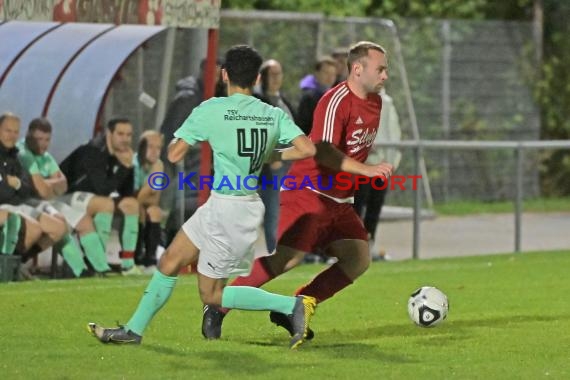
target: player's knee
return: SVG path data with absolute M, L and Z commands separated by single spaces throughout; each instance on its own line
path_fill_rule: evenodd
M 176 276 L 181 268 L 195 262 L 198 258 L 199 250 L 183 231 L 179 231 L 175 238 L 168 247 L 166 251 L 162 256 L 159 263 L 159 268 L 162 274 Z
M 119 202 L 118 207 L 121 212 L 126 215 L 138 215 L 139 213 L 139 204 L 136 198 L 130 197 L 128 197 L 123 199 Z
M 203 304 L 221 306 L 222 295 L 222 291 L 217 289 L 204 289 L 200 288 L 199 291 L 200 293 L 200 297 Z
M 369 268 L 371 261 L 370 255 L 367 253 L 365 256 L 360 259 L 360 264 L 362 269 L 362 273 L 363 273 Z
M 265 257 L 264 260 L 265 267 L 270 270 L 271 274 L 277 276 L 291 269 L 303 261 L 304 257 L 304 252 L 282 245 L 278 245 L 275 254 Z
M 0 225 L 4 225 L 8 217 L 8 211 L 2 210 L 0 210 Z
M 45 213 L 42 213 L 39 218 L 39 223 L 43 233 L 47 235 L 51 240 L 56 241 L 60 240 L 67 232 L 67 224 L 63 221 L 55 217 L 49 215 Z
M 371 260 L 370 256 L 368 252 L 360 252 L 355 256 L 354 263 L 354 268 L 358 276 L 362 274 L 368 269 L 371 262 Z
M 112 199 L 108 197 L 98 196 L 94 196 L 89 202 L 88 206 L 89 214 L 94 215 L 98 213 L 114 213 L 115 207 L 114 203 Z
M 115 209 L 115 205 L 112 199 L 107 197 L 98 197 L 99 199 L 98 204 L 98 208 L 97 212 L 100 212 L 113 213 Z
M 303 253 L 299 255 L 297 255 L 295 256 L 288 261 L 283 269 L 283 272 L 286 272 L 300 264 L 302 262 L 303 262 L 305 254 Z
M 60 213 L 56 213 L 58 214 L 53 214 L 52 216 L 63 223 L 66 224 L 66 222 L 65 217 Z
M 95 229 L 92 218 L 86 215 L 78 222 L 74 229 L 80 236 L 85 234 L 91 232 L 95 231 Z
M 367 250 L 355 250 L 349 255 L 344 255 L 338 256 L 338 263 L 343 267 L 350 278 L 354 280 L 364 273 L 368 268 L 371 261 L 370 256 Z
M 52 229 L 50 233 L 50 238 L 54 241 L 58 241 L 62 239 L 69 231 L 68 232 L 67 224 L 66 222 L 54 217 L 53 222 Z
M 31 246 L 39 240 L 43 232 L 41 226 L 37 221 L 25 218 L 22 218 L 25 225 L 25 234 L 24 238 L 27 243 L 26 248 L 30 248 L 27 245 Z
M 158 268 L 161 273 L 167 276 L 177 276 L 177 275 L 181 268 L 188 264 L 184 252 L 175 249 L 171 246 L 166 250 L 162 256 L 158 264 Z

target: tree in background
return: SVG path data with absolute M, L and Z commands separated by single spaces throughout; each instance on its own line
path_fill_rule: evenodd
M 544 48 L 543 61 L 540 70 L 536 76 L 535 93 L 538 103 L 541 107 L 542 123 L 541 135 L 543 139 L 570 139 L 570 72 L 567 67 L 570 60 L 570 42 L 568 38 L 570 27 L 567 21 L 570 15 L 570 4 L 566 2 L 561 2 L 554 0 L 544 0 L 544 7 L 545 21 L 544 28 Z M 544 193 L 555 196 L 570 195 L 570 152 L 567 150 L 545 151 L 542 162 L 542 185 Z

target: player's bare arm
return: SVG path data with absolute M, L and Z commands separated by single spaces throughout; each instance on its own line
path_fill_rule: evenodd
M 326 141 L 322 141 L 316 144 L 317 151 L 316 156 L 316 161 L 320 164 L 328 167 L 334 170 L 372 177 L 377 176 L 389 177 L 392 173 L 394 167 L 388 163 L 383 163 L 376 165 L 369 165 L 362 163 L 347 156 L 332 144 Z
M 381 162 L 383 163 L 372 165 L 365 165 L 364 171 L 359 174 L 365 175 L 369 177 L 374 177 L 379 176 L 389 178 L 393 173 L 394 168 L 392 164 L 385 162 Z
M 145 180 L 142 187 L 137 195 L 137 199 L 141 205 L 145 207 L 152 206 L 159 206 L 161 192 L 152 188 Z M 150 173 L 161 172 L 164 170 L 163 162 L 159 160 L 150 167 Z
M 21 185 L 21 181 L 18 177 L 10 175 L 7 175 L 6 177 L 8 185 L 14 189 L 16 190 L 20 189 Z
M 304 135 L 302 135 L 295 138 L 292 142 L 293 147 L 284 150 L 280 152 L 280 156 L 278 159 L 279 161 L 284 160 L 284 161 L 299 160 L 312 157 L 316 154 L 316 147 L 308 137 Z
M 153 164 L 152 164 L 151 168 L 151 172 L 161 172 L 164 170 L 164 166 L 163 162 L 159 159 Z
M 57 172 L 48 178 L 44 178 L 39 174 L 35 174 L 31 176 L 33 186 L 36 191 L 38 195 L 41 199 L 51 199 L 57 196 L 64 194 L 67 190 L 67 180 L 65 176 L 61 172 Z
M 55 173 L 50 177 L 44 180 L 51 188 L 56 197 L 66 193 L 68 188 L 68 184 L 67 179 L 63 173 L 60 171 Z
M 41 199 L 52 199 L 56 195 L 54 191 L 52 186 L 39 174 L 35 174 L 31 176 L 33 186 L 36 191 L 38 195 Z
M 146 182 L 138 193 L 137 196 L 137 200 L 141 205 L 145 207 L 154 206 L 158 206 L 160 199 L 160 192 L 151 188 Z
M 178 138 L 174 138 L 171 142 L 168 147 L 168 152 L 167 156 L 168 160 L 172 163 L 176 163 L 180 161 L 184 156 L 190 147 L 184 140 Z

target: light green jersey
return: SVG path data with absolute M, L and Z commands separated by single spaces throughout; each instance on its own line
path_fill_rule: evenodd
M 277 144 L 287 144 L 304 133 L 295 124 L 287 114 L 280 109 L 267 104 L 252 96 L 240 94 L 234 94 L 228 97 L 213 98 L 204 102 L 194 110 L 174 135 L 191 145 L 204 141 L 210 142 L 213 152 L 215 177 L 211 187 L 213 191 L 223 194 L 232 195 L 248 195 L 256 192 L 257 180 L 263 164 L 269 157 Z
M 139 191 L 144 185 L 144 184 L 148 182 L 149 176 L 153 173 L 150 168 L 148 170 L 143 167 L 140 163 L 138 159 L 138 153 L 133 155 L 132 161 L 134 172 L 134 191 Z M 163 178 L 159 176 L 153 180 L 153 184 L 155 187 L 159 187 L 163 186 Z
M 39 174 L 43 178 L 48 178 L 61 170 L 54 158 L 48 151 L 41 155 L 37 155 L 27 148 L 23 140 L 18 142 L 17 147 L 19 151 L 18 156 L 19 160 L 24 168 L 32 175 Z
M 151 173 L 146 171 L 142 165 L 140 165 L 138 158 L 138 154 L 135 154 L 132 161 L 134 170 L 134 190 L 136 191 L 140 190 L 146 181 L 147 181 L 148 177 Z

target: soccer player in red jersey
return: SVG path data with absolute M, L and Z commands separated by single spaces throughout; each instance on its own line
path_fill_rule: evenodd
M 278 245 L 276 254 L 256 259 L 250 276 L 239 277 L 231 283 L 235 286 L 260 286 L 290 269 L 302 261 L 305 253 L 321 251 L 331 257 L 337 258 L 337 262 L 321 272 L 310 282 L 297 290 L 295 294 L 311 296 L 321 303 L 354 282 L 368 268 L 370 261 L 367 233 L 360 219 L 353 209 L 354 186 L 346 186 L 345 181 L 347 177 L 354 181 L 356 175 L 390 177 L 393 167 L 388 163 L 373 165 L 364 164 L 378 129 L 382 102 L 378 93 L 387 79 L 387 62 L 385 49 L 379 45 L 368 41 L 360 41 L 350 48 L 347 62 L 349 73 L 347 80 L 330 89 L 319 101 L 314 113 L 313 127 L 309 136 L 317 147 L 316 157 L 293 163 L 288 175 L 295 178 L 294 183 L 299 184 L 308 176 L 315 188 L 298 188 L 291 190 L 282 188 L 278 234 Z M 202 332 L 206 338 L 215 339 L 221 337 L 221 324 L 227 310 L 208 308 L 204 314 Z M 292 334 L 291 322 L 286 315 L 272 312 L 270 316 L 271 321 L 285 328 Z M 338 182 L 335 175 L 344 171 L 342 183 Z M 307 340 L 313 337 L 310 331 Z

